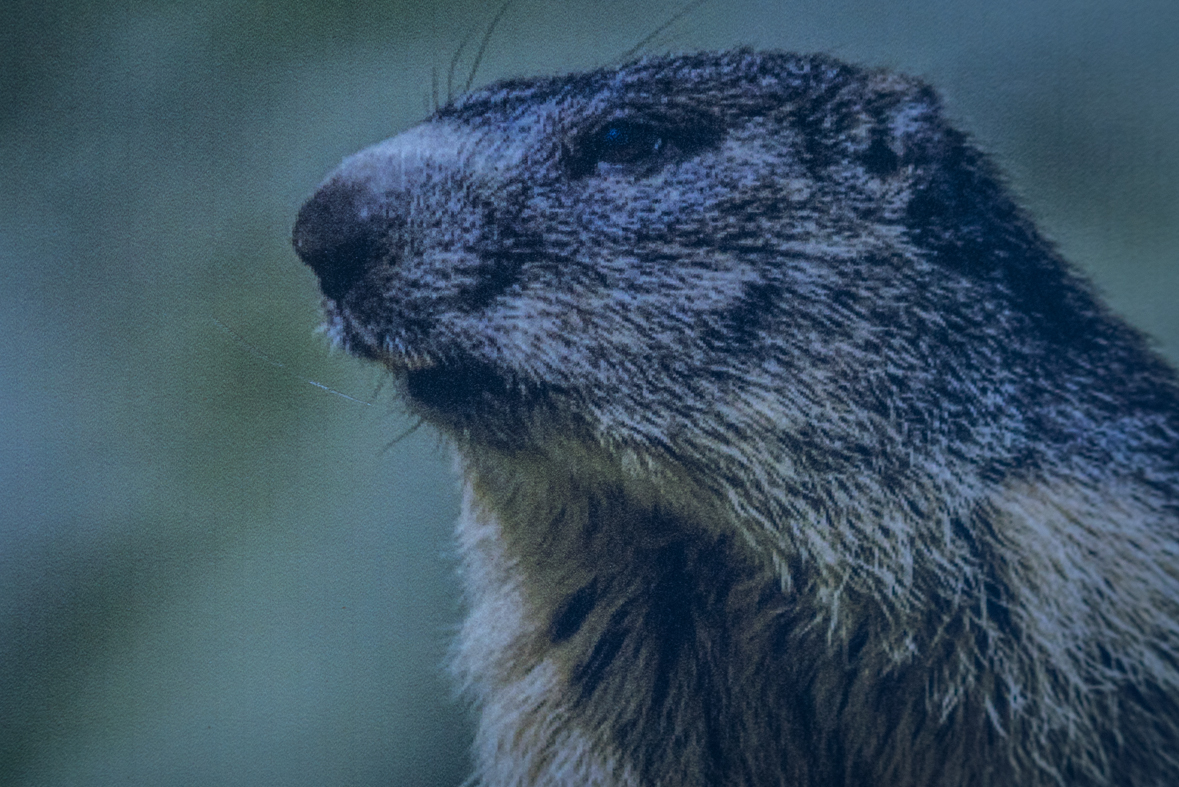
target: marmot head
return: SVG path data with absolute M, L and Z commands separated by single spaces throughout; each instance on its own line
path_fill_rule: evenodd
M 579 75 L 503 82 L 461 98 L 415 128 L 346 159 L 301 209 L 294 231 L 294 248 L 320 278 L 332 337 L 353 352 L 382 362 L 399 376 L 410 407 L 462 443 L 549 452 L 555 433 L 641 456 L 765 466 L 768 456 L 793 476 L 902 471 L 924 455 L 944 469 L 946 446 L 1008 445 L 1019 429 L 1007 396 L 1027 375 L 1019 353 L 1071 332 L 1060 325 L 1080 318 L 1065 300 L 1083 296 L 997 186 L 984 160 L 943 119 L 934 93 L 915 80 L 844 65 L 825 57 L 737 51 L 655 59 Z

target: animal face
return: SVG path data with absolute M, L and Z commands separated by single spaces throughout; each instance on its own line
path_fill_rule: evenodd
M 544 438 L 528 431 L 546 418 L 578 424 L 590 438 L 649 444 L 675 443 L 721 406 L 762 411 L 772 399 L 779 425 L 804 424 L 853 395 L 880 396 L 880 391 L 855 390 L 855 381 L 878 377 L 891 328 L 912 321 L 879 296 L 910 289 L 950 297 L 949 310 L 970 297 L 956 272 L 932 279 L 905 221 L 943 132 L 928 90 L 893 76 L 861 73 L 824 59 L 735 53 L 646 62 L 573 78 L 509 81 L 463 98 L 420 126 L 347 159 L 300 212 L 295 247 L 321 278 L 332 336 L 357 354 L 379 359 L 402 378 L 409 403 L 451 433 L 514 443 Z M 892 362 L 924 363 L 926 350 L 906 341 L 892 345 Z

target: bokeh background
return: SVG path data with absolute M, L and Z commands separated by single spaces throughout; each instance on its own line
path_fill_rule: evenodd
M 88 787 L 102 785 L 459 785 L 469 768 L 470 712 L 452 697 L 442 662 L 461 608 L 449 533 L 459 505 L 447 448 L 425 428 L 394 442 L 408 424 L 377 372 L 337 352 L 316 334 L 318 299 L 314 279 L 289 250 L 289 231 L 299 204 L 341 157 L 408 127 L 428 114 L 435 74 L 442 85 L 459 42 L 486 29 L 497 5 L 472 2 L 180 0 L 5 1 L 0 8 L 0 785 Z M 1069 257 L 1093 276 L 1114 307 L 1156 337 L 1162 353 L 1179 359 L 1179 8 L 1175 0 L 796 0 L 711 0 L 685 16 L 645 48 L 652 52 L 735 46 L 813 50 L 921 75 L 941 89 L 951 115 L 997 158 L 1023 202 Z M 607 0 L 516 0 L 492 38 L 476 80 L 581 69 L 611 62 L 676 13 L 681 3 Z M 325 392 L 306 378 L 371 403 L 363 404 Z M 458 82 L 465 81 L 474 49 L 459 60 Z

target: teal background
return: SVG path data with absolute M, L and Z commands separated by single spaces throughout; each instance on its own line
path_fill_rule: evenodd
M 0 785 L 457 785 L 468 771 L 469 712 L 453 698 L 441 663 L 460 612 L 450 533 L 459 505 L 449 452 L 427 428 L 393 443 L 409 424 L 375 370 L 333 351 L 319 335 L 315 280 L 289 250 L 289 232 L 298 206 L 342 156 L 413 125 L 428 112 L 434 71 L 442 77 L 463 36 L 482 33 L 496 6 L 457 0 L 433 2 L 34 2 L 8 0 L 0 9 Z M 1039 224 L 1133 322 L 1152 333 L 1171 360 L 1179 356 L 1179 5 L 1172 0 L 994 0 L 988 2 L 716 1 L 700 6 L 655 39 L 648 52 L 746 45 L 814 51 L 921 75 L 941 89 L 951 115 L 995 156 Z M 496 29 L 477 79 L 572 70 L 610 62 L 675 13 L 678 3 L 593 0 L 519 0 Z M 307 384 L 305 377 L 373 404 L 362 405 Z

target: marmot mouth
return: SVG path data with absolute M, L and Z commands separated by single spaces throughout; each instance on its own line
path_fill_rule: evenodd
M 501 416 L 512 413 L 520 407 L 527 407 L 536 394 L 487 364 L 466 362 L 460 364 L 435 362 L 412 367 L 400 364 L 404 394 L 412 403 L 454 417 L 487 416 Z
M 434 365 L 416 368 L 405 368 L 405 393 L 414 401 L 436 409 L 452 412 L 460 412 L 473 410 L 493 398 L 495 393 L 502 393 L 505 387 L 502 380 L 488 369 L 459 367 L 455 368 Z
M 449 352 L 410 349 L 408 342 L 400 338 L 385 338 L 377 350 L 370 341 L 349 344 L 349 350 L 355 354 L 379 362 L 400 381 L 399 389 L 409 403 L 450 419 L 503 413 L 531 398 L 527 391 L 528 387 L 518 382 L 515 377 L 485 362 Z
M 462 435 L 463 439 L 513 448 L 523 447 L 538 414 L 552 411 L 554 395 L 561 391 L 547 383 L 528 379 L 514 370 L 457 352 L 416 352 L 386 344 L 384 351 L 369 356 L 382 363 L 394 376 L 398 393 L 409 410 L 446 433 Z

